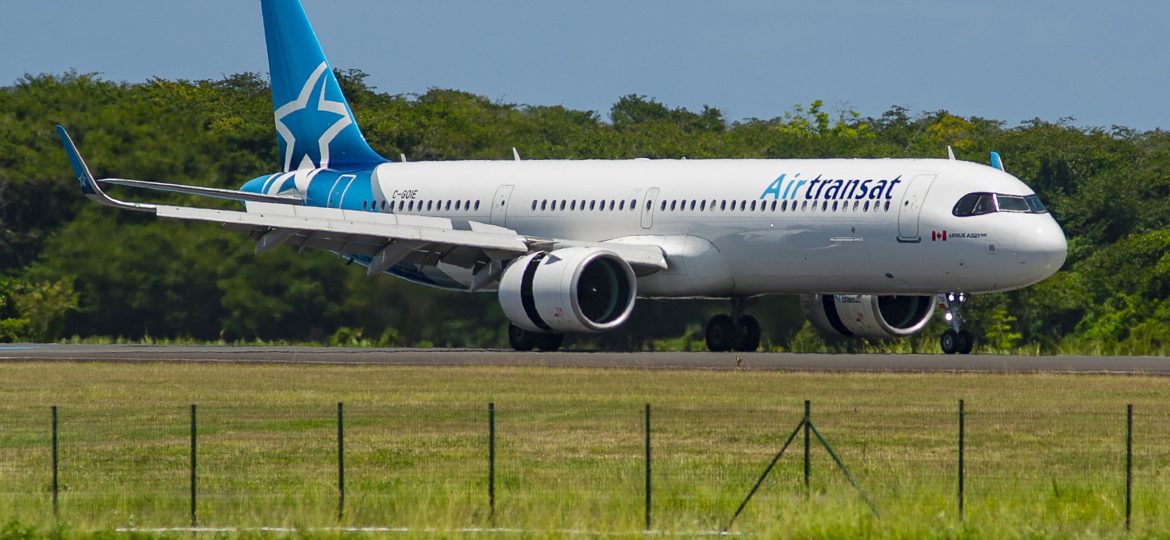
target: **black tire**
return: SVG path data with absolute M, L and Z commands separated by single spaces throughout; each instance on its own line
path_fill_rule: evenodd
M 564 334 L 556 333 L 552 333 L 548 334 L 541 334 L 540 337 L 539 342 L 536 347 L 539 351 L 550 352 L 557 351 L 562 345 L 564 338 Z
M 940 345 L 944 354 L 954 354 L 959 351 L 960 339 L 959 334 L 953 329 L 948 329 L 940 336 Z
M 722 314 L 712 317 L 707 326 L 706 339 L 708 350 L 712 352 L 724 352 L 731 351 L 736 344 L 739 333 L 737 328 L 730 316 Z
M 975 339 L 972 333 L 966 330 L 959 331 L 960 346 L 958 349 L 958 354 L 970 354 L 973 349 L 975 343 Z
M 740 317 L 738 327 L 740 334 L 739 339 L 736 344 L 735 350 L 743 352 L 755 352 L 759 347 L 761 336 L 761 329 L 758 321 L 753 317 L 749 315 Z
M 541 340 L 542 334 L 528 331 L 513 324 L 510 324 L 508 330 L 509 343 L 514 350 L 522 352 L 530 351 L 537 347 Z

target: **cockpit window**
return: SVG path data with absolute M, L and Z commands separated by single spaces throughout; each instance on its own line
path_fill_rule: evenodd
M 1046 213 L 1047 210 L 1035 194 L 1026 196 L 989 193 L 971 193 L 961 197 L 952 210 L 953 215 L 959 217 L 979 215 L 997 212 Z
M 1007 212 L 1029 212 L 1030 208 L 1022 196 L 997 194 L 996 197 L 1000 211 Z
M 1025 200 L 1033 213 L 1047 213 L 1047 209 L 1043 203 L 1042 203 L 1037 195 L 1028 195 L 1030 196 L 1025 196 Z
M 991 193 L 971 193 L 962 197 L 956 204 L 952 212 L 956 217 L 968 216 L 985 214 L 995 212 L 997 209 L 995 203 L 995 195 Z

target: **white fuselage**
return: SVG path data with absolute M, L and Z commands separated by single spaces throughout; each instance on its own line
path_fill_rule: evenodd
M 372 201 L 357 201 L 360 190 L 340 194 L 341 185 L 332 190 L 328 199 L 311 204 L 453 218 L 501 225 L 530 237 L 654 244 L 665 249 L 670 270 L 638 277 L 638 294 L 652 297 L 740 296 L 770 293 L 929 294 L 951 291 L 976 293 L 1008 290 L 1027 286 L 1054 274 L 1065 260 L 1065 235 L 1049 214 L 1001 212 L 956 218 L 951 210 L 961 196 L 975 191 L 1028 196 L 1034 193 L 1015 177 L 988 166 L 954 160 L 862 159 L 821 160 L 746 160 L 484 161 L 389 163 L 378 166 L 372 176 Z M 464 289 L 471 276 L 461 268 L 434 268 L 450 279 L 429 279 L 431 285 Z

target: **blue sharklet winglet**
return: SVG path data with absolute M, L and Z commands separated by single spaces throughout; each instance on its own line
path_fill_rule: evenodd
M 109 196 L 101 189 L 65 128 L 58 124 L 56 128 L 65 150 L 69 158 L 76 177 L 81 187 L 82 193 L 89 198 L 102 204 L 119 208 L 154 213 L 156 212 L 156 206 L 151 204 L 135 203 L 130 203 L 118 200 Z
M 999 153 L 995 151 L 990 152 L 990 158 L 991 166 L 1002 171 L 1005 171 L 1004 165 L 1001 157 Z

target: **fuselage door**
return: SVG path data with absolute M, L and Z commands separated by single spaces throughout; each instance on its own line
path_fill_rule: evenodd
M 922 241 L 919 232 L 919 224 L 921 211 L 928 192 L 937 175 L 933 174 L 920 174 L 913 177 L 906 189 L 902 202 L 899 208 L 898 227 L 898 241 L 905 243 L 916 243 Z
M 493 225 L 506 226 L 506 217 L 511 195 L 515 185 L 502 185 L 497 188 L 490 214 L 490 223 Z
M 338 177 L 333 184 L 329 193 L 326 207 L 334 208 L 340 208 L 344 199 L 345 194 L 352 183 L 355 180 L 356 176 L 352 174 L 346 174 Z
M 641 223 L 641 227 L 644 229 L 651 229 L 653 222 L 654 207 L 660 188 L 654 187 L 647 190 L 642 206 Z

